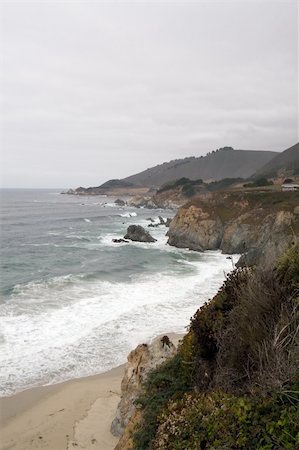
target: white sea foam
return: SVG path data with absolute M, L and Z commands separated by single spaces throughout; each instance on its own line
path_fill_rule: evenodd
M 16 287 L 10 302 L 1 306 L 1 320 L 4 339 L 0 360 L 0 382 L 2 395 L 7 395 L 34 385 L 53 383 L 68 379 L 102 372 L 124 361 L 129 350 L 139 343 L 167 330 L 183 332 L 189 321 L 190 317 L 201 304 L 215 293 L 224 277 L 224 271 L 231 270 L 231 262 L 218 252 L 209 252 L 196 262 L 185 262 L 193 267 L 185 274 L 174 273 L 172 268 L 168 268 L 163 272 L 152 275 L 133 275 L 130 282 L 114 282 L 95 280 L 86 280 L 83 275 L 71 275 L 53 278 L 49 281 L 28 283 L 24 286 L 20 285 Z
M 120 214 L 120 217 L 126 218 L 135 217 L 137 216 L 137 213 L 135 212 L 125 212 L 127 213 Z
M 84 221 L 88 223 L 91 223 L 91 220 L 87 218 L 84 218 Z

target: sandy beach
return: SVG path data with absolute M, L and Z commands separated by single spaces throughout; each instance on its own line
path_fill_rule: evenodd
M 60 450 L 78 449 L 112 450 L 118 441 L 110 432 L 110 426 L 115 414 L 116 408 L 120 398 L 120 386 L 125 364 L 103 374 L 70 381 L 56 385 L 30 389 L 10 397 L 0 398 L 1 421 L 0 434 L 1 450 L 33 450 L 37 449 Z
M 37 449 L 58 450 L 68 450 L 72 449 L 85 450 L 113 450 L 118 441 L 110 432 L 111 423 L 115 415 L 117 405 L 120 399 L 121 383 L 124 374 L 125 364 L 102 374 L 69 381 L 51 386 L 44 386 L 30 389 L 9 397 L 0 397 L 0 436 L 1 450 L 33 450 Z M 174 333 L 166 333 L 176 346 L 183 335 Z M 161 339 L 161 335 L 154 339 Z

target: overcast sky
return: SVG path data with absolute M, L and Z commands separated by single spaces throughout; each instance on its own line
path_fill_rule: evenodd
M 111 178 L 121 178 L 168 160 L 193 155 L 203 155 L 212 150 L 226 145 L 244 149 L 282 150 L 298 142 L 298 16 L 296 0 L 277 2 L 262 1 L 256 2 L 143 2 L 51 2 L 1 2 L 1 46 L 3 51 L 1 85 L 3 104 L 1 111 L 1 130 L 2 187 L 71 187 L 97 185 Z

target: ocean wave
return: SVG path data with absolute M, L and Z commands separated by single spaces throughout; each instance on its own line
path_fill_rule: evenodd
M 226 271 L 231 269 L 230 263 L 225 256 L 215 252 L 208 252 L 192 263 L 194 270 L 175 275 L 175 266 L 169 266 L 159 273 L 146 275 L 137 273 L 128 281 L 115 282 L 93 278 L 88 279 L 84 274 L 55 277 L 50 280 L 30 283 L 16 286 L 10 302 L 2 305 L 0 311 L 4 340 L 1 344 L 0 369 L 0 384 L 2 388 L 2 394 L 7 395 L 34 385 L 53 383 L 75 377 L 89 375 L 104 371 L 124 361 L 128 352 L 134 345 L 166 330 L 183 331 L 194 311 L 217 291 Z

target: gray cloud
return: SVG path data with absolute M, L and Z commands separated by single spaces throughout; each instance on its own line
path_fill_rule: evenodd
M 167 160 L 192 155 L 200 155 L 224 145 L 231 145 L 236 148 L 282 150 L 298 141 L 298 43 L 297 39 L 298 19 L 296 2 L 139 3 L 8 2 L 2 4 L 2 39 L 4 51 L 1 90 L 3 94 L 2 123 L 2 184 L 6 186 L 43 187 L 96 185 L 111 177 L 122 177 Z

